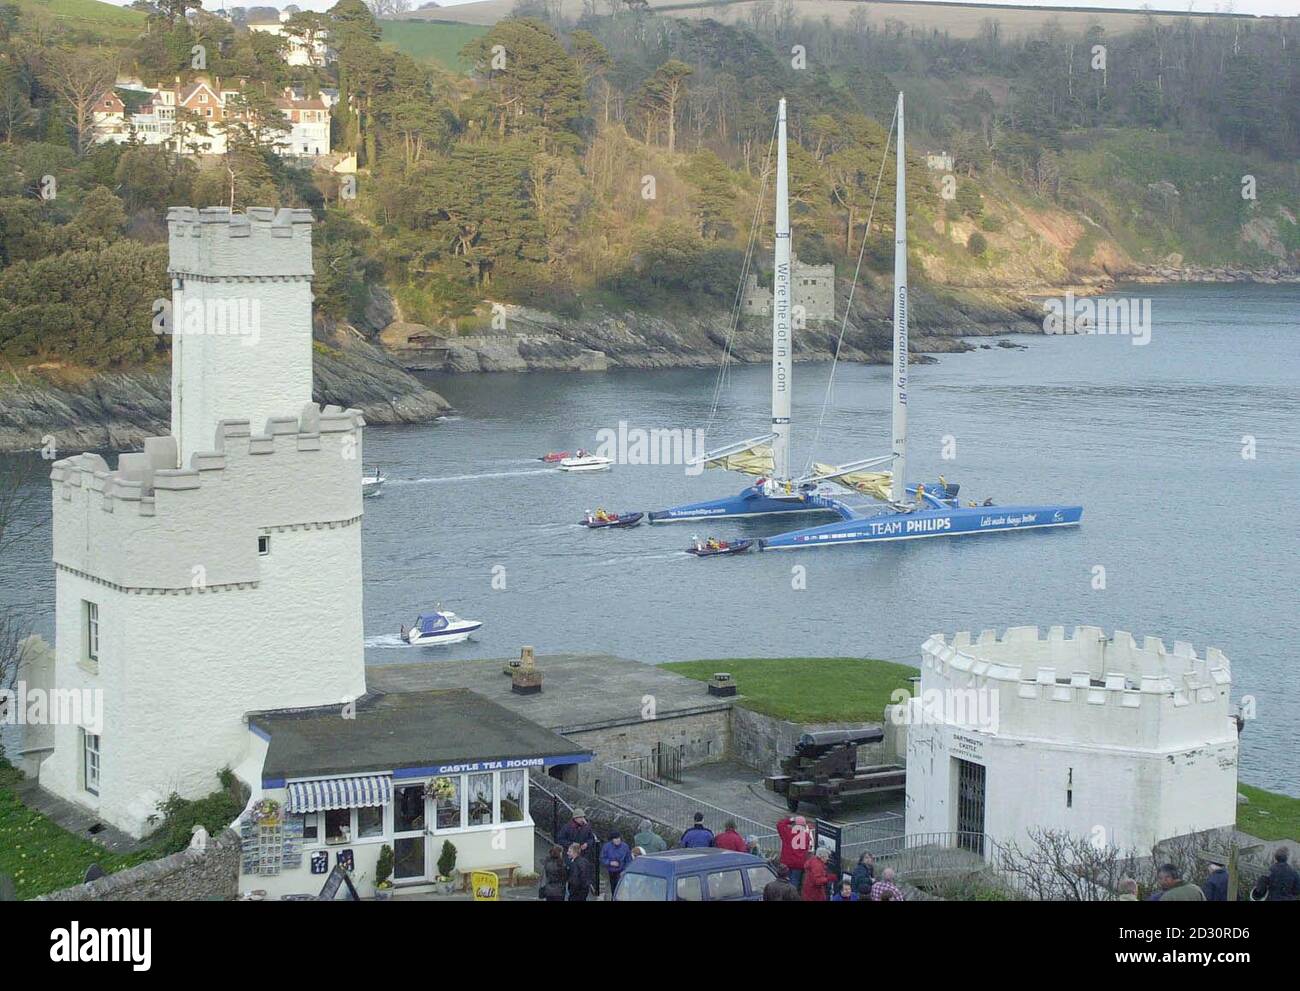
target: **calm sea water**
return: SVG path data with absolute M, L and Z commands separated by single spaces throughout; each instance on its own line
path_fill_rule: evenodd
M 1234 696 L 1255 696 L 1258 718 L 1243 733 L 1242 778 L 1300 796 L 1295 740 L 1300 722 L 1300 686 L 1291 662 L 1300 639 L 1296 510 L 1300 459 L 1300 287 L 1174 286 L 1135 289 L 1152 303 L 1153 328 L 1146 347 L 1119 336 L 1013 338 L 1024 350 L 983 349 L 913 368 L 910 402 L 911 478 L 961 481 L 963 496 L 1006 502 L 1082 502 L 1086 513 L 1080 529 L 700 559 L 682 553 L 693 532 L 754 536 L 791 528 L 771 520 L 589 532 L 576 524 L 587 509 L 646 510 L 733 493 L 746 482 L 719 471 L 688 478 L 681 467 L 621 465 L 606 473 L 566 476 L 534 460 L 547 450 L 594 446 L 601 428 L 697 428 L 709 421 L 715 373 L 702 370 L 428 377 L 459 411 L 441 424 L 368 429 L 365 455 L 391 478 L 381 498 L 367 500 L 364 530 L 367 662 L 510 655 L 528 643 L 540 652 L 603 651 L 647 661 L 744 656 L 866 655 L 915 663 L 927 634 L 1021 625 L 1086 624 L 1220 647 L 1233 662 Z M 886 452 L 889 436 L 887 368 L 841 365 L 817 440 L 817 460 L 841 462 Z M 769 412 L 768 371 L 755 366 L 732 371 L 708 439 L 720 444 L 765 432 Z M 31 608 L 36 626 L 48 634 L 53 582 L 46 529 L 20 547 L 18 572 L 0 576 L 0 596 Z M 476 643 L 414 650 L 396 640 L 398 627 L 435 602 L 486 624 Z M 799 364 L 794 370 L 795 462 L 809 460 L 831 366 Z M 792 588 L 794 566 L 806 568 L 806 589 Z M 956 460 L 942 459 L 945 436 L 956 440 Z M 1255 457 L 1242 458 L 1245 437 L 1254 437 Z M 1104 568 L 1105 588 L 1094 588 L 1097 567 Z

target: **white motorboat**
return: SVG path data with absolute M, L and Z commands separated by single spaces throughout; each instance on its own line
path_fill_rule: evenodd
M 557 466 L 559 470 L 569 472 L 588 472 L 609 470 L 614 463 L 614 459 L 597 455 L 593 455 L 583 450 L 578 450 L 575 456 L 561 459 Z
M 363 473 L 361 480 L 362 492 L 363 497 L 370 497 L 379 495 L 384 484 L 387 480 L 377 465 L 369 474 Z
M 405 642 L 413 646 L 451 644 L 463 642 L 484 625 L 479 621 L 463 619 L 452 612 L 443 610 L 439 608 L 428 614 L 421 614 L 411 628 L 403 627 L 400 635 Z

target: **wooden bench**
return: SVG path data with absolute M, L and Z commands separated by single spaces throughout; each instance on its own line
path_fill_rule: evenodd
M 513 886 L 515 872 L 520 870 L 520 865 L 512 863 L 494 866 L 478 867 L 461 874 L 461 892 L 469 892 L 471 888 L 471 880 L 473 872 L 490 872 L 496 874 L 502 887 Z

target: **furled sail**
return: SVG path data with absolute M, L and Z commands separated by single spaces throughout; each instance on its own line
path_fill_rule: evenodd
M 836 474 L 836 466 L 814 462 L 813 469 L 815 476 L 836 482 L 884 502 L 891 502 L 891 490 L 892 472 L 852 471 Z
M 705 468 L 720 468 L 754 476 L 771 476 L 774 462 L 772 447 L 766 443 L 749 447 L 743 450 L 705 461 Z

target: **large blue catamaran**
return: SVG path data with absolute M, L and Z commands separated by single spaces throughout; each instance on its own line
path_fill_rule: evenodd
M 755 476 L 758 481 L 734 496 L 688 504 L 648 513 L 649 523 L 658 523 L 751 517 L 793 513 L 836 512 L 830 500 L 819 495 L 816 479 L 794 479 L 790 466 L 791 399 L 793 362 L 792 315 L 792 254 L 788 196 L 786 100 L 779 100 L 776 127 L 775 235 L 773 284 L 772 399 L 771 432 L 703 453 L 693 463 Z M 723 355 L 724 370 L 729 356 Z
M 747 517 L 792 513 L 825 512 L 839 516 L 837 521 L 759 539 L 759 549 L 782 549 L 893 541 L 982 533 L 1077 526 L 1082 519 L 1081 505 L 960 503 L 959 486 L 941 477 L 932 484 L 906 484 L 908 377 L 908 318 L 906 188 L 903 94 L 899 93 L 896 116 L 895 264 L 893 300 L 892 453 L 836 466 L 814 462 L 809 472 L 794 478 L 789 465 L 790 397 L 792 355 L 791 326 L 790 240 L 784 99 L 779 105 L 777 129 L 776 236 L 773 305 L 772 432 L 707 453 L 699 459 L 708 467 L 719 467 L 759 476 L 759 481 L 736 496 L 691 504 L 648 514 L 651 522 Z M 867 511 L 826 493 L 827 483 L 868 496 L 879 504 Z

